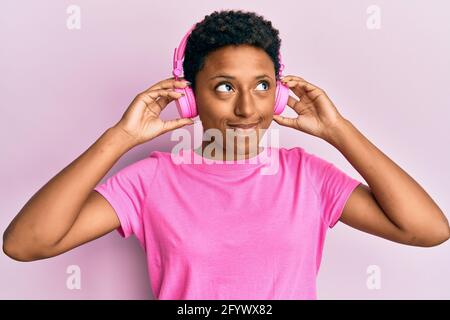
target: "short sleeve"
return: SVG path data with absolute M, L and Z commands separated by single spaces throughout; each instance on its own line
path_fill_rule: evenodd
M 322 217 L 324 222 L 329 228 L 333 228 L 339 220 L 343 212 L 343 210 L 348 199 L 353 191 L 361 182 L 348 175 L 333 164 L 330 164 L 325 170 L 321 186 L 319 189 L 319 193 L 321 201 L 322 213 Z
M 339 220 L 343 212 L 343 210 L 348 199 L 353 191 L 361 182 L 345 173 L 332 163 L 313 154 L 308 153 L 304 150 L 307 160 L 307 169 L 314 185 L 319 200 L 321 211 L 321 217 L 324 224 L 329 228 L 333 228 Z
M 142 159 L 122 169 L 94 188 L 94 190 L 100 193 L 113 207 L 120 222 L 120 226 L 116 229 L 122 237 L 127 238 L 133 233 L 143 246 L 144 242 L 143 218 L 142 215 L 148 190 L 157 170 L 157 158 L 150 156 L 148 158 Z

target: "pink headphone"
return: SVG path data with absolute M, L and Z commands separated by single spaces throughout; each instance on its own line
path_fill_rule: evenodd
M 185 89 L 177 88 L 174 90 L 185 94 L 181 97 L 175 100 L 176 105 L 181 118 L 192 118 L 198 115 L 194 94 L 191 88 L 188 85 Z M 172 72 L 176 81 L 183 73 L 183 63 L 184 55 L 187 39 L 191 32 L 195 27 L 195 23 L 182 39 L 178 48 L 174 48 L 173 65 L 173 70 Z M 287 103 L 289 95 L 289 88 L 278 80 L 277 79 L 276 91 L 276 95 L 274 109 L 274 114 L 281 114 Z M 279 53 L 280 66 L 279 73 L 279 77 L 281 77 L 284 66 L 281 61 L 281 53 Z

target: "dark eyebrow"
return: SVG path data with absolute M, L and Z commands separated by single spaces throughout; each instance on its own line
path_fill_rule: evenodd
M 229 75 L 224 74 L 218 75 L 217 75 L 210 78 L 209 80 L 211 80 L 217 78 L 236 79 L 235 78 L 235 77 Z M 268 75 L 264 74 L 257 76 L 254 78 L 255 80 L 265 78 L 271 78 Z

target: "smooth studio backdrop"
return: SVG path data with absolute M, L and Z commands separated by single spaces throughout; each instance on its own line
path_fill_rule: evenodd
M 190 1 L 188 6 L 175 0 L 159 1 L 24 1 L 11 0 L 0 3 L 0 101 L 2 120 L 1 130 L 0 227 L 2 232 L 30 197 L 51 178 L 87 149 L 106 129 L 118 121 L 136 94 L 162 79 L 171 77 L 172 52 L 190 26 L 215 10 L 236 9 L 255 11 L 269 19 L 280 32 L 286 74 L 298 75 L 324 89 L 342 114 L 378 147 L 420 183 L 447 215 L 450 210 L 449 190 L 450 136 L 450 97 L 447 90 L 450 80 L 450 23 L 448 19 L 450 3 L 446 1 L 359 1 Z M 318 280 L 318 299 L 433 299 L 450 298 L 450 242 L 431 248 L 410 247 L 372 236 L 340 223 L 328 233 Z M 0 299 L 153 299 L 146 270 L 145 257 L 134 237 L 124 240 L 115 232 L 51 259 L 25 263 L 12 260 L 4 254 L 0 254 Z M 273 122 L 271 127 L 280 129 L 281 147 L 299 146 L 333 163 L 353 177 L 363 179 L 336 149 L 322 140 L 295 130 L 282 127 Z M 131 150 L 118 161 L 105 178 L 156 150 L 169 151 L 175 143 L 168 133 Z M 71 4 L 80 8 L 80 28 L 70 29 L 67 25 Z M 162 114 L 164 119 L 178 117 L 175 104 L 171 103 Z M 73 269 L 81 272 L 79 289 L 71 289 Z M 294 112 L 287 107 L 283 115 L 294 116 Z

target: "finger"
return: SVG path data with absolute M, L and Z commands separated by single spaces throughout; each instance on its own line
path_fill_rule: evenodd
M 289 95 L 287 103 L 288 106 L 291 107 L 298 115 L 301 111 L 300 104 L 300 102 L 299 100 L 295 98 L 290 95 Z
M 296 76 L 292 75 L 289 75 L 282 78 L 281 81 L 286 80 L 295 80 L 304 82 L 313 87 L 310 88 L 322 89 L 317 86 L 301 77 Z
M 289 79 L 282 79 L 282 83 L 288 87 L 298 98 L 301 98 L 303 96 L 307 95 L 306 89 L 299 85 L 299 80 Z
M 173 97 L 161 97 L 157 98 L 156 103 L 159 105 L 161 112 L 171 101 L 176 100 Z
M 166 108 L 169 103 L 180 98 L 184 96 L 182 93 L 173 91 L 169 91 L 166 97 L 165 95 L 159 97 L 156 101 L 156 103 L 159 107 L 160 112 Z
M 146 90 L 145 91 L 174 88 L 174 87 L 179 88 L 184 88 L 188 86 L 187 79 L 186 81 L 183 77 L 179 77 L 177 81 L 173 78 L 166 79 L 157 83 Z
M 163 97 L 159 97 L 156 101 L 156 102 L 159 106 L 160 107 L 160 111 L 164 110 L 164 108 L 166 108 L 169 103 L 178 99 L 179 99 L 185 95 L 183 94 L 178 95 L 180 96 L 173 96 Z
M 147 107 L 149 107 L 152 111 L 160 113 L 167 105 L 162 102 L 160 103 L 162 104 L 157 103 L 157 98 L 160 97 L 168 99 L 169 98 L 173 99 L 177 99 L 183 96 L 183 94 L 175 91 L 169 90 L 153 90 L 155 91 L 144 92 L 140 94 L 139 93 L 139 98 L 145 103 Z
M 182 127 L 186 125 L 189 125 L 194 123 L 194 120 L 191 118 L 178 118 L 176 119 L 164 121 L 163 128 L 163 133 Z
M 273 119 L 280 125 L 293 128 L 296 128 L 296 119 L 294 118 L 290 118 L 278 115 L 273 115 Z
M 182 93 L 178 92 L 173 89 L 162 89 L 158 90 L 144 91 L 137 96 L 145 98 L 147 97 L 150 98 L 146 100 L 147 103 L 147 100 L 150 104 L 155 102 L 158 98 L 163 97 L 171 97 L 175 98 L 183 95 Z
M 308 103 L 313 101 L 324 92 L 319 88 L 314 86 L 307 82 L 303 80 L 299 80 L 293 79 L 295 80 L 288 80 L 284 83 L 301 99 L 304 103 Z
M 281 79 L 281 82 L 290 81 L 297 81 L 302 83 L 306 85 L 306 91 L 310 91 L 315 89 L 322 90 L 321 88 L 315 85 L 308 81 L 307 81 L 303 78 L 296 76 L 288 75 L 290 76 L 286 76 Z
M 179 97 L 168 96 L 166 97 L 158 97 L 156 101 L 161 108 L 162 111 L 170 102 L 171 102 L 179 98 L 184 95 L 182 95 Z M 174 90 L 172 89 L 166 89 L 169 90 Z M 179 92 L 178 90 L 177 92 Z

